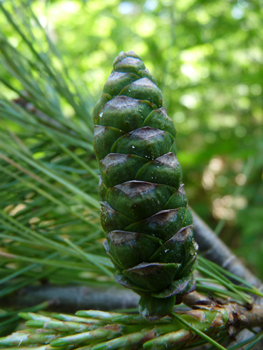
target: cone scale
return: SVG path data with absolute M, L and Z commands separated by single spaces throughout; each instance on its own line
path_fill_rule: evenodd
M 140 295 L 139 310 L 144 317 L 151 318 L 162 316 L 168 313 L 181 296 L 194 290 L 195 283 L 192 271 L 197 258 L 197 246 L 193 238 L 192 217 L 182 181 L 182 171 L 176 156 L 176 130 L 163 105 L 162 94 L 155 81 L 140 58 L 133 51 L 119 54 L 113 64 L 113 70 L 104 86 L 103 94 L 93 110 L 94 133 L 94 148 L 101 174 L 99 188 L 101 199 L 101 223 L 106 235 L 105 248 L 117 270 L 115 277 L 118 283 L 132 290 Z

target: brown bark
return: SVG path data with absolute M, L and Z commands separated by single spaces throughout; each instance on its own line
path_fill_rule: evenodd
M 262 282 L 249 271 L 244 265 L 209 227 L 192 209 L 194 228 L 195 240 L 199 246 L 199 250 L 203 257 L 214 262 L 220 266 L 251 284 L 256 287 L 262 286 Z

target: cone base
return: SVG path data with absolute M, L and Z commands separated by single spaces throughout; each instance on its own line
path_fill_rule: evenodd
M 144 295 L 142 295 L 139 302 L 139 311 L 142 316 L 148 320 L 153 321 L 159 318 L 164 316 L 170 312 L 175 304 L 176 300 L 176 296 L 173 296 L 166 298 L 161 299 L 153 297 L 148 294 Z

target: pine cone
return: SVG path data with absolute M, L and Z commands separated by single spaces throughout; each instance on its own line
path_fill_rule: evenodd
M 133 290 L 141 296 L 139 307 L 141 313 L 146 317 L 160 316 L 169 312 L 180 296 L 194 290 L 195 286 L 192 270 L 197 257 L 197 246 L 193 238 L 192 217 L 182 182 L 182 171 L 176 156 L 176 148 L 175 141 L 176 131 L 173 123 L 162 106 L 162 94 L 155 81 L 140 58 L 133 51 L 119 54 L 113 64 L 113 70 L 104 87 L 102 96 L 93 110 L 94 132 L 94 149 L 98 160 L 101 174 L 99 190 L 102 199 L 101 208 L 101 223 L 106 235 L 105 247 L 107 252 L 118 271 L 115 276 L 118 283 Z

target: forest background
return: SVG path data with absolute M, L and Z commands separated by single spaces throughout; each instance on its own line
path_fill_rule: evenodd
M 261 1 L 185 0 L 172 1 L 168 0 L 125 1 L 114 0 L 64 1 L 51 1 L 15 2 L 9 7 L 9 1 L 2 2 L 12 14 L 14 21 L 19 27 L 34 31 L 35 41 L 32 46 L 48 50 L 47 43 L 38 31 L 37 26 L 29 14 L 28 7 L 32 9 L 54 45 L 63 58 L 65 66 L 72 82 L 86 97 L 88 116 L 101 93 L 102 87 L 111 70 L 112 62 L 119 52 L 132 50 L 141 56 L 149 70 L 156 78 L 164 96 L 164 104 L 177 129 L 178 158 L 183 170 L 185 187 L 191 206 L 249 267 L 258 277 L 263 278 L 263 266 L 262 262 L 263 248 L 262 234 L 263 228 L 263 127 L 263 105 L 262 92 L 263 70 L 262 26 L 263 8 Z M 24 41 L 4 15 L 0 13 L 1 38 L 5 38 L 20 53 L 30 59 L 33 55 Z M 59 102 L 61 110 L 67 119 L 78 123 L 78 115 L 71 105 L 62 98 Z M 0 76 L 18 89 L 24 88 L 3 64 L 0 68 Z M 2 83 L 1 95 L 8 100 L 17 99 L 17 93 Z M 45 159 L 45 148 L 33 157 L 37 159 Z M 17 131 L 17 124 L 6 122 L 12 131 Z M 91 191 L 96 196 L 96 186 Z M 53 91 L 46 91 L 51 96 Z M 4 208 L 11 203 L 4 203 Z

